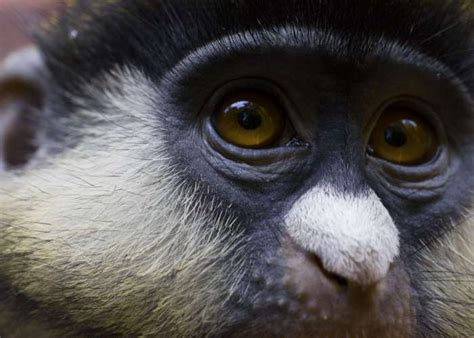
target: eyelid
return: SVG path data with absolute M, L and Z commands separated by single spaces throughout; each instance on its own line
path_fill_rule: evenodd
M 304 135 L 300 135 L 301 123 L 300 115 L 293 103 L 280 86 L 273 81 L 263 78 L 244 77 L 231 80 L 223 83 L 215 89 L 202 106 L 199 114 L 198 123 L 202 126 L 206 124 L 207 118 L 215 112 L 223 98 L 230 93 L 242 90 L 256 90 L 268 95 L 275 99 L 276 103 L 285 113 L 285 129 L 281 141 L 275 147 L 281 147 L 287 144 L 286 139 L 289 143 L 294 136 L 301 140 L 306 145 Z M 297 147 L 289 147 L 293 149 Z
M 295 110 L 294 109 L 285 92 L 276 84 L 273 81 L 263 78 L 242 77 L 242 78 L 233 79 L 219 85 L 214 89 L 201 110 L 202 111 L 213 111 L 218 107 L 219 103 L 223 101 L 224 97 L 230 93 L 239 91 L 252 90 L 259 91 L 274 98 L 279 106 L 289 113 Z
M 270 148 L 256 149 L 239 147 L 229 143 L 222 139 L 215 129 L 213 127 L 209 116 L 204 123 L 204 133 L 207 135 L 206 142 L 210 147 L 226 158 L 235 162 L 244 163 L 260 166 L 273 165 L 279 162 L 286 162 L 290 158 L 307 156 L 311 151 L 310 147 L 295 147 L 279 146 Z

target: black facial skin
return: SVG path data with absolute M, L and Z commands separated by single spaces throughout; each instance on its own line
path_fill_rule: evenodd
M 240 294 L 229 301 L 230 316 L 224 337 L 240 332 L 248 335 L 314 334 L 314 328 L 293 333 L 287 318 L 292 316 L 293 295 L 271 282 L 282 278 L 284 271 L 270 257 L 281 257 L 282 219 L 297 199 L 321 181 L 328 182 L 343 192 L 375 191 L 391 214 L 401 233 L 402 255 L 396 270 L 404 268 L 411 278 L 411 304 L 418 315 L 414 329 L 417 335 L 438 335 L 437 319 L 424 315 L 432 300 L 425 296 L 423 283 L 417 280 L 412 258 L 420 248 L 450 229 L 447 225 L 450 220 L 458 220 L 470 201 L 474 187 L 474 148 L 472 102 L 474 91 L 473 9 L 461 11 L 460 1 L 340 1 L 279 0 L 267 1 L 181 0 L 169 1 L 123 0 L 108 4 L 80 1 L 73 8 L 65 8 L 57 26 L 37 37 L 52 76 L 50 104 L 54 114 L 66 115 L 74 111 L 67 97 L 78 96 L 88 100 L 81 86 L 118 65 L 131 65 L 143 71 L 162 91 L 156 95 L 165 101 L 169 128 L 165 138 L 168 148 L 189 184 L 198 181 L 203 187 L 202 196 L 212 195 L 234 208 L 249 239 L 246 252 L 254 258 L 260 278 L 249 272 Z M 287 129 L 277 147 L 259 150 L 238 148 L 224 141 L 213 128 L 212 115 L 219 101 L 229 89 L 257 89 L 272 95 L 288 114 Z M 391 103 L 406 102 L 433 125 L 441 143 L 439 151 L 430 162 L 414 166 L 398 166 L 367 154 L 368 138 L 378 115 Z M 282 311 L 274 308 L 277 296 L 290 305 Z M 376 335 L 381 327 L 368 322 L 369 332 Z M 401 277 L 394 272 L 390 277 L 396 285 Z M 263 305 L 259 308 L 252 303 L 251 298 Z M 55 131 L 56 138 L 62 139 L 61 131 Z M 90 105 L 100 107 L 91 97 Z M 77 30 L 75 39 L 69 33 Z

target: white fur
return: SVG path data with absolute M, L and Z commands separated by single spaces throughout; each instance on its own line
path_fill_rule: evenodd
M 217 331 L 222 322 L 220 315 L 224 315 L 223 302 L 239 282 L 243 262 L 237 262 L 237 246 L 241 236 L 231 229 L 234 222 L 213 199 L 204 203 L 195 195 L 199 187 L 183 184 L 179 172 L 171 165 L 159 131 L 159 121 L 155 120 L 157 106 L 155 100 L 160 92 L 139 71 L 118 68 L 115 72 L 85 88 L 89 93 L 98 97 L 107 107 L 102 111 L 78 110 L 68 119 L 55 119 L 50 123 L 67 124 L 67 131 L 76 130 L 83 136 L 77 146 L 49 159 L 41 167 L 18 176 L 13 173 L 0 173 L 0 269 L 23 294 L 46 307 L 61 308 L 76 322 L 84 322 L 130 334 L 140 333 L 146 336 L 182 336 L 201 335 L 211 329 Z
M 296 202 L 285 219 L 286 228 L 292 238 L 305 249 L 314 253 L 320 258 L 325 269 L 348 279 L 353 282 L 365 285 L 375 283 L 384 278 L 391 264 L 399 253 L 399 233 L 387 210 L 373 191 L 361 196 L 339 193 L 329 186 L 323 187 L 316 187 L 309 191 Z
M 417 280 L 426 286 L 425 292 L 421 295 L 428 306 L 425 310 L 427 314 L 437 321 L 439 331 L 431 336 L 456 337 L 472 337 L 474 330 L 474 210 L 472 206 L 466 213 L 462 222 L 458 224 L 453 224 L 453 229 L 433 242 L 429 243 L 420 251 L 412 255 L 412 260 L 417 263 Z

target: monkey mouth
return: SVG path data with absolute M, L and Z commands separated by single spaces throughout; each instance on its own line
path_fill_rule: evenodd
M 311 253 L 306 252 L 292 243 L 285 246 L 283 255 L 285 270 L 283 277 L 277 282 L 271 277 L 258 276 L 256 282 L 265 289 L 257 299 L 244 305 L 253 308 L 252 315 L 244 321 L 240 322 L 229 336 L 238 337 L 356 337 L 411 337 L 413 330 L 413 315 L 408 278 L 402 267 L 398 264 L 394 265 L 384 280 L 375 285 L 361 286 L 353 283 L 347 279 L 325 269 L 319 257 Z

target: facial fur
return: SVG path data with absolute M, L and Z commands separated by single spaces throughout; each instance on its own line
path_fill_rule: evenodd
M 82 121 L 91 121 L 91 133 L 83 136 L 81 143 L 72 152 L 54 159 L 54 167 L 64 170 L 51 170 L 52 163 L 28 176 L 8 176 L 2 189 L 14 192 L 11 196 L 2 196 L 2 205 L 8 205 L 14 213 L 6 211 L 3 215 L 2 240 L 4 259 L 1 266 L 16 276 L 13 285 L 25 292 L 25 296 L 46 301 L 52 307 L 63 306 L 63 296 L 71 295 L 68 314 L 77 323 L 95 322 L 97 326 L 123 332 L 137 332 L 154 335 L 168 333 L 181 336 L 203 331 L 205 324 L 218 328 L 219 303 L 229 296 L 241 276 L 238 272 L 244 263 L 238 253 L 239 232 L 234 227 L 235 220 L 214 200 L 200 200 L 197 194 L 198 186 L 186 186 L 180 183 L 178 170 L 171 167 L 165 154 L 154 146 L 151 150 L 146 140 L 153 132 L 144 117 L 150 106 L 148 99 L 151 84 L 134 82 L 135 75 L 129 71 L 120 76 L 128 82 L 115 85 L 124 99 L 114 102 L 114 96 L 102 88 L 102 101 L 110 107 L 98 116 L 97 112 L 77 110 L 76 117 Z M 112 126 L 107 122 L 115 115 L 119 122 Z M 120 139 L 120 150 L 110 147 Z M 121 80 L 110 74 L 109 83 Z M 136 138 L 134 130 L 141 130 L 141 135 Z M 71 199 L 63 197 L 66 190 Z M 56 205 L 50 209 L 44 205 Z M 75 161 L 77 155 L 83 160 Z M 30 224 L 27 229 L 21 225 Z
M 0 318 L 0 336 L 68 336 L 113 335 L 136 336 L 356 337 L 469 336 L 474 333 L 474 223 L 473 219 L 474 121 L 473 108 L 474 20 L 471 2 L 431 1 L 278 1 L 253 3 L 245 1 L 122 1 L 69 1 L 43 25 L 43 32 L 36 37 L 39 49 L 19 54 L 0 70 L 0 84 L 14 77 L 41 89 L 42 105 L 31 110 L 28 120 L 36 126 L 34 157 L 23 167 L 3 165 L 0 176 Z M 275 149 L 244 149 L 228 144 L 214 131 L 212 114 L 221 98 L 242 88 L 259 89 L 279 97 L 291 124 Z M 381 108 L 396 98 L 423 108 L 439 133 L 440 150 L 430 163 L 396 167 L 367 153 L 368 133 Z M 22 59 L 34 64 L 32 73 L 18 71 Z

